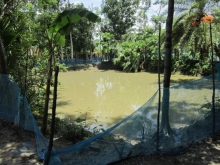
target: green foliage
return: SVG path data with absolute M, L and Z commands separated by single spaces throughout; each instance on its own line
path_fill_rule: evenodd
M 215 12 L 214 8 L 217 4 L 213 1 L 204 0 L 200 1 L 181 1 L 181 0 L 176 2 L 175 11 L 176 15 L 174 20 L 173 29 L 173 43 L 174 45 L 178 45 L 178 44 L 182 46 L 182 48 L 187 48 L 189 43 L 189 42 L 193 42 L 194 45 L 195 43 L 194 37 L 195 39 L 196 37 L 196 43 L 200 43 L 205 42 L 205 44 L 209 44 L 210 43 L 210 39 L 208 34 L 209 32 L 209 27 L 208 29 L 209 24 L 201 22 L 201 23 L 196 26 L 192 26 L 191 23 L 192 21 L 197 19 L 201 16 L 208 11 L 212 11 L 215 16 L 216 10 Z M 195 45 L 195 49 L 199 50 L 199 46 Z M 214 34 L 213 37 L 213 41 L 215 42 L 216 40 Z M 217 21 L 215 18 L 214 22 Z M 215 30 L 213 27 L 213 31 Z
M 58 3 L 64 0 L 39 0 L 36 2 L 35 0 L 31 0 L 32 3 L 36 5 L 34 6 L 37 7 L 41 10 L 46 11 L 57 11 L 58 7 Z
M 36 47 L 34 46 L 36 42 L 36 38 L 34 37 L 35 27 L 34 21 L 36 14 L 31 11 L 31 5 L 27 4 L 28 7 L 22 6 L 22 12 L 18 9 L 13 11 L 10 15 L 5 15 L 0 21 L 0 35 L 2 36 L 5 47 L 5 53 L 7 57 L 7 62 L 8 72 L 14 79 L 17 83 L 21 90 L 21 94 L 23 95 L 25 94 L 28 100 L 30 107 L 34 110 L 42 108 L 42 100 L 44 91 L 43 87 L 45 84 L 45 70 L 41 72 L 38 67 L 36 67 L 39 63 L 37 55 L 34 51 Z
M 57 133 L 58 134 L 62 135 L 65 139 L 69 140 L 73 143 L 76 143 L 81 141 L 91 136 L 93 134 L 88 131 L 86 131 L 84 122 L 85 122 L 84 120 L 80 121 L 78 119 L 78 122 L 79 123 L 70 121 L 70 119 L 64 119 L 62 120 L 58 118 L 56 118 L 56 123 L 55 130 Z
M 156 16 L 158 15 L 152 15 L 151 20 L 156 26 L 160 24 L 160 23 L 164 23 L 166 19 L 166 16 L 161 14 L 162 15 Z
M 102 12 L 109 20 L 108 24 L 104 25 L 102 28 L 102 32 L 108 32 L 114 35 L 115 40 L 121 40 L 122 35 L 125 34 L 126 34 L 126 30 L 130 28 L 134 25 L 135 25 L 135 14 L 137 11 L 140 1 L 138 0 L 132 0 L 134 1 L 126 0 L 104 0 L 102 6 Z
M 118 64 L 122 66 L 124 71 L 127 72 L 138 72 L 139 66 L 140 66 L 140 62 L 141 58 L 145 58 L 144 57 L 142 53 L 143 45 L 144 45 L 143 41 L 140 41 L 136 42 L 124 42 L 120 45 L 118 47 L 118 57 L 113 60 L 114 64 Z
M 64 119 L 56 118 L 56 125 L 55 127 L 56 133 L 62 135 L 65 139 L 69 140 L 73 143 L 76 143 L 86 139 L 95 135 L 96 134 L 104 131 L 103 127 L 97 123 L 93 123 L 97 125 L 92 130 L 87 124 L 88 120 L 87 122 L 86 115 L 85 118 L 81 118 L 79 117 L 74 120 L 71 121 L 70 119 Z M 89 130 L 91 131 L 88 131 Z
M 46 80 L 45 78 L 47 74 L 47 61 L 48 55 L 47 53 L 43 53 L 41 57 L 42 58 L 36 58 L 36 56 L 30 57 L 32 56 L 26 57 L 29 58 L 24 60 L 27 61 L 28 65 L 27 70 L 27 77 L 25 77 L 25 73 L 19 75 L 23 78 L 23 84 L 26 78 L 26 94 L 28 101 L 29 104 L 32 110 L 37 112 L 41 114 L 43 110 L 45 94 L 45 88 Z M 22 90 L 25 84 L 24 85 L 20 85 Z M 36 59 L 31 59 L 34 58 Z
M 59 71 L 62 72 L 67 72 L 67 68 L 69 68 L 64 64 L 62 64 L 58 62 L 57 61 L 56 66 L 60 67 L 59 68 Z
M 147 26 L 143 27 L 145 28 L 140 29 L 138 33 L 132 32 L 134 33 L 130 33 L 123 35 L 122 39 L 126 41 L 121 44 L 118 44 L 117 49 L 118 51 L 117 58 L 114 59 L 114 63 L 119 65 L 123 67 L 125 72 L 136 72 L 140 70 L 147 69 L 154 70 L 154 67 L 156 67 L 157 67 L 157 64 L 154 66 L 154 62 L 152 64 L 152 60 L 157 60 L 158 58 L 158 36 L 154 28 Z
M 117 42 L 114 40 L 114 35 L 108 32 L 106 32 L 102 34 L 102 39 L 103 39 L 101 43 L 102 45 L 102 53 L 104 53 L 104 55 L 110 55 L 111 60 L 112 59 L 114 54 L 115 54 L 115 50 Z
M 182 74 L 187 75 L 196 75 L 194 76 L 201 75 L 208 75 L 212 73 L 210 61 L 208 59 L 206 60 L 200 61 L 202 60 L 195 60 L 195 58 L 190 54 L 184 54 L 184 56 L 181 56 L 180 59 L 176 60 L 173 60 L 173 69 L 172 67 L 173 72 L 180 71 Z
M 92 36 L 92 30 L 91 30 L 93 27 L 94 26 L 93 23 L 89 23 L 89 21 L 85 18 L 83 18 L 77 22 L 73 24 L 72 32 L 73 48 L 74 52 L 77 52 L 79 56 L 80 55 L 85 55 L 85 54 L 92 44 L 90 40 L 91 40 Z M 70 42 L 70 38 L 68 35 L 68 38 L 66 40 Z M 66 46 L 68 46 L 67 44 Z M 83 58 L 85 58 L 84 56 Z
M 35 20 L 34 26 L 32 27 L 33 29 L 33 37 L 35 40 L 34 44 L 32 44 L 41 50 L 42 52 L 47 50 L 48 48 L 48 37 L 46 32 L 49 27 L 51 24 L 56 15 L 56 13 L 43 12 L 44 13 L 36 15 Z

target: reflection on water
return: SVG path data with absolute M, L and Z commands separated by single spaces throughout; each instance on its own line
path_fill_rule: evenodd
M 96 97 L 100 97 L 103 96 L 104 93 L 106 89 L 107 89 L 107 90 L 112 88 L 113 86 L 113 84 L 109 78 L 108 76 L 107 79 L 104 79 L 102 76 L 96 84 L 96 91 L 95 89 L 94 93 Z
M 105 72 L 97 70 L 98 71 L 80 71 L 61 73 L 59 75 L 59 80 L 61 84 L 58 89 L 57 112 L 60 117 L 70 118 L 73 120 L 77 118 L 86 118 L 88 124 L 95 123 L 94 126 L 101 125 L 104 129 L 118 122 L 124 118 L 129 115 L 141 106 L 157 91 L 158 87 L 157 78 L 157 74 L 153 74 L 144 72 L 138 73 L 125 73 L 113 71 L 105 71 Z M 190 80 L 198 78 L 195 77 L 175 75 L 172 78 L 175 83 L 180 79 L 184 81 L 188 79 Z

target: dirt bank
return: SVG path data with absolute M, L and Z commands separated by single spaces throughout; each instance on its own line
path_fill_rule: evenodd
M 38 160 L 36 153 L 36 149 L 34 133 L 24 130 L 20 127 L 4 120 L 0 119 L 0 165 L 40 165 L 44 164 Z M 140 164 L 145 165 L 149 164 L 150 165 L 186 165 L 184 164 L 191 165 L 206 165 L 210 164 L 215 165 L 220 165 L 220 133 L 218 132 L 215 137 L 203 141 L 199 143 L 193 144 L 190 148 L 185 151 L 174 156 L 170 156 L 164 155 L 161 156 L 155 155 L 132 158 L 119 162 L 111 164 L 118 165 L 136 165 Z M 59 140 L 59 144 L 62 145 L 62 140 Z M 63 143 L 67 143 L 64 139 Z

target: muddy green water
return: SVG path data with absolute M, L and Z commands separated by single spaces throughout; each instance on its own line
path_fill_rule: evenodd
M 126 73 L 115 71 L 88 70 L 86 71 L 75 71 L 71 72 L 59 73 L 59 80 L 61 84 L 58 89 L 57 112 L 58 116 L 69 120 L 73 121 L 78 118 L 86 118 L 87 125 L 92 123 L 104 125 L 102 127 L 106 128 L 111 126 L 115 124 L 124 118 L 132 113 L 142 105 L 157 91 L 158 87 L 157 83 L 158 79 L 158 74 L 144 72 L 138 73 Z M 180 83 L 187 81 L 198 79 L 199 77 L 188 76 L 178 75 L 172 75 L 171 80 L 172 85 Z M 161 75 L 161 84 L 163 79 L 163 75 Z

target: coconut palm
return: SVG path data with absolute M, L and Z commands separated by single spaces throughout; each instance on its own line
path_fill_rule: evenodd
M 183 48 L 187 48 L 190 49 L 193 54 L 195 54 L 195 52 L 206 52 L 206 54 L 200 54 L 201 59 L 205 59 L 202 57 L 207 56 L 208 50 L 208 42 L 209 37 L 208 33 L 208 29 L 205 25 L 200 23 L 201 22 L 201 18 L 203 17 L 205 13 L 211 13 L 213 7 L 219 4 L 219 0 L 215 1 L 203 0 L 197 1 L 199 0 L 185 1 L 181 0 L 177 0 L 175 3 L 175 18 L 173 26 L 173 45 L 175 46 L 179 45 Z M 202 51 L 199 49 L 203 49 Z
M 163 81 L 164 86 L 163 95 L 162 114 L 161 125 L 161 129 L 160 129 L 163 134 L 171 134 L 171 128 L 169 122 L 169 95 L 170 95 L 169 91 L 170 83 L 171 69 L 171 65 L 172 47 L 172 26 L 173 22 L 174 4 L 174 0 L 169 0 L 168 5 L 168 14 L 166 22 L 166 34 L 165 45 L 165 49 L 164 68 L 164 83 Z
M 169 91 L 171 71 L 171 65 L 172 45 L 179 43 L 181 43 L 183 47 L 184 46 L 195 36 L 197 40 L 198 41 L 196 42 L 201 41 L 201 36 L 200 39 L 198 34 L 202 34 L 202 33 L 204 29 L 199 29 L 198 31 L 200 21 L 204 16 L 203 14 L 210 9 L 213 4 L 218 3 L 216 2 L 211 2 L 207 0 L 197 1 L 183 1 L 179 0 L 175 1 L 176 12 L 178 11 L 178 13 L 176 13 L 176 17 L 177 16 L 173 25 L 172 27 L 173 14 L 172 16 L 174 2 L 173 0 L 169 0 L 168 5 L 168 15 L 166 25 L 166 31 L 165 50 L 164 73 L 164 87 L 163 94 L 162 113 L 161 126 L 160 128 L 161 136 L 168 134 L 172 134 L 172 132 L 171 128 L 169 124 L 169 97 L 170 93 Z M 196 21 L 196 26 L 197 24 L 198 28 L 192 28 L 192 21 Z M 202 36 L 203 41 L 206 37 L 207 36 Z M 173 39 L 173 44 L 172 42 Z

